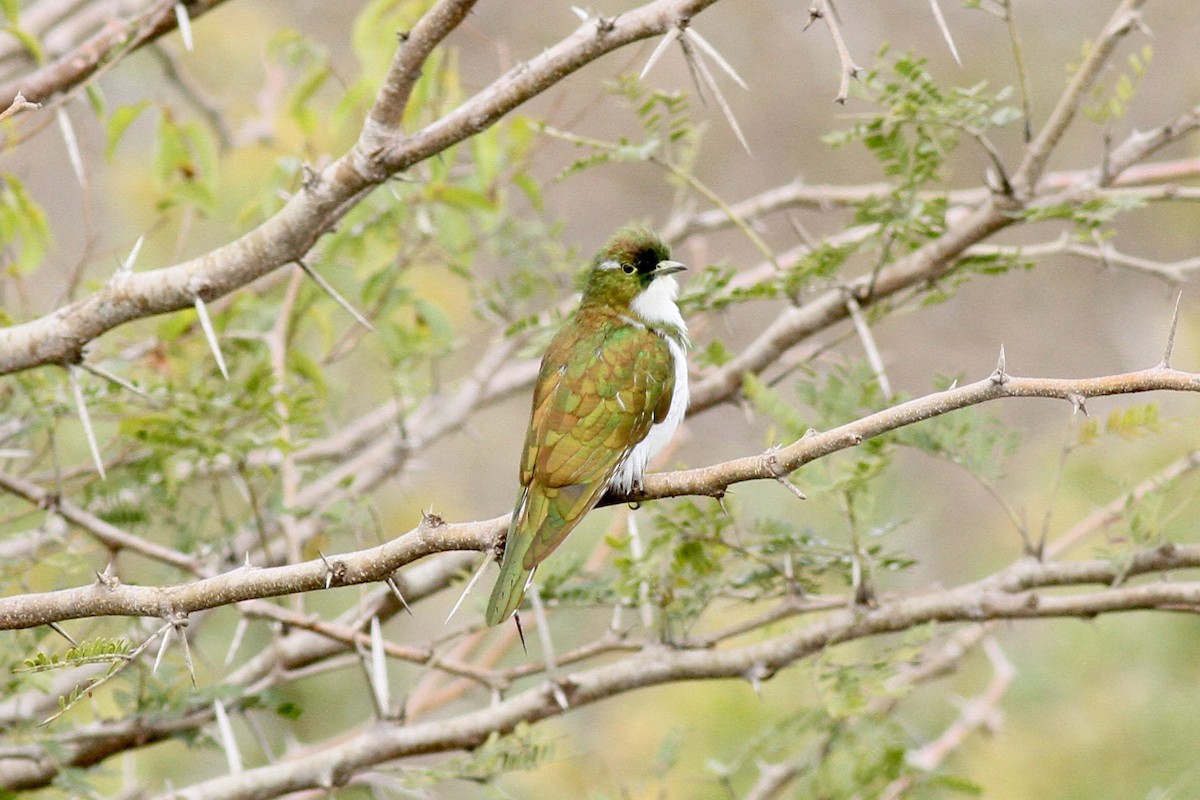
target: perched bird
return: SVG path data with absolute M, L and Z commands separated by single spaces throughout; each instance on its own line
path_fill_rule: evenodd
M 534 571 L 610 488 L 621 493 L 640 486 L 647 462 L 666 445 L 682 419 L 688 402 L 686 355 L 687 328 L 676 302 L 678 287 L 673 274 L 686 268 L 670 258 L 669 248 L 658 236 L 644 229 L 629 227 L 619 230 L 593 258 L 579 309 L 553 338 L 543 358 L 534 391 L 531 418 L 520 466 L 521 489 L 507 534 L 499 578 L 492 593 L 486 615 L 489 626 L 506 620 L 519 607 Z

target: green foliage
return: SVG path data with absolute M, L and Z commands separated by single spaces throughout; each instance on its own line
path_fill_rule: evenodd
M 959 410 L 907 426 L 896 433 L 897 443 L 911 447 L 932 456 L 960 466 L 990 485 L 1002 477 L 1006 462 L 1020 443 L 1019 433 L 1005 425 L 993 410 L 976 406 Z
M 217 154 L 213 135 L 199 123 L 177 121 L 170 109 L 163 109 L 160 113 L 153 173 L 160 192 L 159 209 L 166 209 L 177 205 L 194 207 L 203 211 L 213 211 L 217 201 Z
M 1084 241 L 1094 242 L 1117 217 L 1145 206 L 1147 201 L 1137 195 L 1117 193 L 1090 197 L 1081 201 L 1046 204 L 1033 204 L 1021 213 L 1025 220 L 1032 222 L 1051 220 L 1063 220 L 1072 222 L 1078 230 L 1078 238 Z
M 51 243 L 51 233 L 44 210 L 28 193 L 20 180 L 13 175 L 3 174 L 0 178 L 0 262 L 11 275 L 27 275 L 33 272 L 40 266 Z
M 546 133 L 592 152 L 573 161 L 557 175 L 556 180 L 562 180 L 594 167 L 622 162 L 652 162 L 673 167 L 679 172 L 687 172 L 697 152 L 700 130 L 691 119 L 688 96 L 683 93 L 651 89 L 631 74 L 623 74 L 608 87 L 611 94 L 619 98 L 634 115 L 642 130 L 639 139 L 621 137 L 615 142 L 593 139 L 547 128 Z
M 898 195 L 912 200 L 912 191 L 940 178 L 947 158 L 957 147 L 963 134 L 978 136 L 989 130 L 1006 126 L 1020 118 L 1018 110 L 1005 104 L 1012 94 L 1008 87 L 990 95 L 984 82 L 968 87 L 942 88 L 928 71 L 924 59 L 905 54 L 895 59 L 887 68 L 875 67 L 862 80 L 863 93 L 880 111 L 849 129 L 825 136 L 825 141 L 834 146 L 843 146 L 852 142 L 861 142 L 883 167 L 884 173 L 896 181 Z M 881 61 L 887 50 L 880 53 Z
M 1137 51 L 1130 54 L 1127 59 L 1128 70 L 1117 73 L 1110 88 L 1099 81 L 1091 90 L 1091 103 L 1083 108 L 1084 114 L 1094 122 L 1101 124 L 1108 123 L 1121 118 L 1125 115 L 1139 85 L 1153 59 L 1154 52 L 1151 44 L 1145 44 Z M 1092 46 L 1090 42 L 1084 42 L 1082 57 L 1086 57 Z M 1077 69 L 1079 65 L 1072 65 L 1071 70 Z
M 1090 417 L 1083 422 L 1078 431 L 1077 440 L 1079 445 L 1091 445 L 1096 443 L 1102 435 L 1114 435 L 1129 441 L 1162 431 L 1162 423 L 1159 416 L 1159 407 L 1157 403 L 1134 404 L 1123 409 L 1115 409 L 1110 412 L 1102 427 L 1099 421 Z
M 318 92 L 332 75 L 332 70 L 327 52 L 293 29 L 285 29 L 276 33 L 267 44 L 268 57 L 278 61 L 288 69 L 295 72 L 296 76 L 290 83 L 284 105 L 287 115 L 306 137 L 313 137 L 324 114 L 315 107 L 314 101 Z
M 105 156 L 111 163 L 118 145 L 127 130 L 150 105 L 149 101 L 142 101 L 118 107 L 109 117 L 106 128 L 107 143 L 105 149 Z
M 657 503 L 653 509 L 653 529 L 639 534 L 646 540 L 637 546 L 630 537 L 609 541 L 617 553 L 613 560 L 618 579 L 610 586 L 616 600 L 636 606 L 644 601 L 659 610 L 664 634 L 670 636 L 672 631 L 684 629 L 703 612 L 719 589 L 721 572 L 727 565 L 732 546 L 728 542 L 733 519 L 724 513 L 715 513 L 690 500 L 668 505 Z
M 488 783 L 502 775 L 516 771 L 528 771 L 555 758 L 555 747 L 553 742 L 548 741 L 530 726 L 522 723 L 507 735 L 492 734 L 484 743 L 465 754 L 448 757 L 432 767 L 407 766 L 399 774 L 400 783 L 409 789 L 417 790 L 452 781 L 467 781 L 473 783 Z
M 876 262 L 880 266 L 929 242 L 944 232 L 947 203 L 944 191 L 930 188 L 942 182 L 949 158 L 958 148 L 964 136 L 986 143 L 987 132 L 1010 125 L 1021 118 L 1019 111 L 1008 103 L 1012 93 L 1008 87 L 992 93 L 983 81 L 972 86 L 943 88 L 928 70 L 924 59 L 905 54 L 867 72 L 858 90 L 878 109 L 853 127 L 824 136 L 824 142 L 836 148 L 861 143 L 880 165 L 890 187 L 886 194 L 866 198 L 855 207 L 855 222 L 873 227 L 870 240 L 878 251 Z M 952 273 L 951 283 L 928 287 L 929 301 L 938 302 L 949 296 L 963 281 L 977 272 L 986 274 L 1011 269 L 1020 263 L 1012 258 L 986 257 L 963 259 Z M 855 249 L 864 250 L 868 242 L 860 242 Z M 886 57 L 886 47 L 879 55 L 880 62 Z M 819 271 L 831 275 L 832 268 Z M 834 253 L 843 259 L 847 253 Z
M 30 658 L 25 659 L 24 666 L 14 671 L 21 672 L 39 672 L 96 663 L 124 663 L 131 649 L 130 642 L 125 638 L 113 639 L 100 637 L 90 640 L 86 640 L 78 645 L 70 648 L 61 656 L 54 654 L 49 655 L 40 651 Z

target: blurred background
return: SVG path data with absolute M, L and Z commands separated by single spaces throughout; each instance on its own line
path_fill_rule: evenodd
M 83 291 L 102 283 L 143 235 L 137 269 L 161 267 L 205 252 L 249 229 L 267 175 L 288 157 L 321 165 L 351 144 L 357 128 L 316 119 L 308 130 L 287 115 L 288 88 L 304 70 L 275 51 L 287 29 L 326 59 L 331 73 L 310 99 L 318 114 L 344 101 L 361 67 L 352 42 L 367 35 L 363 3 L 236 0 L 194 21 L 195 49 L 184 51 L 177 33 L 123 61 L 98 81 L 109 108 L 146 101 L 168 104 L 182 121 L 206 124 L 205 108 L 222 117 L 221 177 L 206 214 L 170 214 L 145 166 L 161 128 L 149 112 L 135 118 L 118 142 L 81 100 L 66 105 L 88 172 L 82 188 L 53 123 L 0 159 L 46 211 L 54 243 L 36 277 L 0 291 L 8 315 L 18 320 L 52 311 L 75 274 Z M 1193 614 L 1134 613 L 1087 621 L 1022 622 L 996 629 L 1015 676 L 994 714 L 993 736 L 973 736 L 951 756 L 950 771 L 970 778 L 988 798 L 1184 798 L 1200 796 L 1195 744 L 1200 736 L 1200 623 Z M 1034 268 L 975 278 L 937 306 L 914 305 L 881 319 L 872 329 L 895 391 L 910 396 L 931 392 L 943 377 L 974 381 L 993 371 L 1002 346 L 1013 375 L 1055 377 L 1100 376 L 1150 367 L 1161 359 L 1179 288 L 1157 276 L 1070 256 L 1036 257 Z M 863 118 L 870 108 L 856 92 L 838 105 L 839 61 L 827 28 L 800 2 L 720 2 L 694 19 L 694 26 L 739 73 L 749 90 L 716 76 L 752 152 L 745 152 L 714 99 L 699 100 L 678 47 L 669 48 L 645 78 L 650 87 L 692 93 L 690 112 L 702 134 L 690 171 L 730 204 L 799 178 L 808 184 L 869 185 L 885 177 L 859 145 L 832 149 L 821 137 Z M 459 782 L 429 790 L 437 797 L 725 797 L 713 762 L 744 748 L 764 723 L 799 706 L 829 702 L 822 671 L 861 652 L 851 645 L 821 662 L 786 670 L 755 692 L 747 683 L 682 685 L 637 692 L 542 724 L 554 756 L 533 771 L 509 774 L 492 789 Z M 988 408 L 1021 437 L 996 486 L 1017 515 L 1056 536 L 1117 494 L 1199 445 L 1196 396 L 1159 396 L 1092 400 L 1091 419 L 1150 402 L 1158 404 L 1156 429 L 1137 436 L 1112 436 L 1059 458 L 1084 423 L 1063 402 L 1009 401 Z M 1019 557 L 1022 541 L 998 500 L 961 470 L 918 454 L 905 452 L 877 501 L 916 568 L 880 580 L 884 592 L 970 581 Z M 662 228 L 676 216 L 709 207 L 647 162 L 614 163 L 561 176 L 581 148 L 546 136 L 532 150 L 525 168 L 540 187 L 540 202 L 514 196 L 514 213 L 552 229 L 565 248 L 541 291 L 562 299 L 570 294 L 569 263 L 580 267 L 617 226 L 633 220 Z M 405 532 L 430 508 L 450 521 L 485 519 L 509 512 L 516 493 L 516 460 L 529 410 L 525 391 L 482 411 L 387 482 L 368 499 L 384 536 Z M 920 55 L 945 86 L 1017 86 L 1018 76 L 1005 23 L 971 3 L 941 2 L 962 63 L 956 63 L 927 2 L 875 1 L 838 3 L 842 31 L 856 63 L 870 69 L 882 48 Z M 1200 72 L 1193 68 L 1200 22 L 1193 0 L 1154 0 L 1144 10 L 1145 31 L 1130 35 L 1100 82 L 1112 86 L 1134 52 L 1154 51 L 1124 114 L 1104 121 L 1078 120 L 1048 166 L 1051 171 L 1094 168 L 1110 143 L 1157 125 L 1200 102 Z M 575 30 L 580 20 L 565 3 L 483 2 L 450 40 L 466 95 Z M 1011 5 L 1030 79 L 1031 126 L 1038 130 L 1115 3 L 1013 1 Z M 607 87 L 620 73 L 639 72 L 658 42 L 625 48 L 572 76 L 516 112 L 578 136 L 614 141 L 638 135 L 638 119 Z M 727 404 L 688 418 L 669 465 L 690 468 L 755 453 L 780 440 L 776 424 L 744 404 Z M 454 329 L 454 346 L 438 369 L 446 383 L 467 373 L 495 324 L 480 313 L 469 281 L 443 268 L 416 264 L 405 277 L 413 293 L 441 307 Z M 1152 204 L 1122 216 L 1108 239 L 1120 252 L 1164 263 L 1196 258 L 1200 209 L 1186 203 Z M 953 675 L 921 688 L 905 702 L 898 724 L 917 741 L 933 735 L 958 715 L 957 699 L 977 696 L 992 675 L 988 660 L 978 653 Z M 317 740 L 370 714 L 367 691 L 333 674 L 293 687 L 306 712 L 295 724 L 297 736 Z M 391 395 L 386 357 L 333 365 L 327 375 L 334 418 L 350 419 Z M 846 538 L 835 509 L 804 505 L 775 484 L 736 486 L 730 500 L 749 516 L 798 516 L 830 539 Z M 719 338 L 732 353 L 758 335 L 782 300 L 706 313 L 692 324 L 697 350 Z M 846 212 L 798 208 L 767 219 L 758 232 L 776 252 L 835 233 L 850 221 Z M 750 271 L 763 257 L 740 231 L 731 228 L 691 238 L 674 255 L 694 268 L 717 264 Z M 1200 301 L 1184 286 L 1173 360 L 1179 369 L 1200 371 Z M 1194 541 L 1194 476 L 1170 496 L 1155 523 L 1167 539 Z M 449 592 L 413 617 L 396 617 L 386 630 L 393 642 L 434 637 L 457 592 Z M 980 187 L 991 162 L 981 148 L 965 141 L 944 170 L 944 189 Z M 469 270 L 475 282 L 503 281 L 545 254 L 479 250 Z M 815 369 L 864 357 L 848 325 L 823 334 Z M 95 347 L 113 355 L 153 337 L 164 320 L 146 320 L 107 334 Z M 1054 242 L 1065 228 L 1049 220 L 998 235 L 995 244 Z M 567 545 L 585 554 L 613 524 L 615 510 L 597 511 Z M 1012 170 L 1024 147 L 1019 123 L 990 134 L 1002 159 Z M 138 767 L 186 783 L 166 744 Z M 222 768 L 220 751 L 189 749 L 188 763 L 197 775 Z M 1200 155 L 1194 136 L 1162 152 L 1161 159 Z M 221 653 L 228 630 L 217 627 L 197 649 Z M 346 599 L 308 597 L 309 610 L 341 609 Z M 397 668 L 395 692 L 402 696 L 418 671 Z M 589 13 L 620 14 L 623 2 L 596 2 Z M 478 591 L 464 613 L 477 615 L 486 592 Z M 1079 555 L 1096 555 L 1110 542 L 1081 545 Z M 336 536 L 322 548 L 350 548 L 354 540 Z

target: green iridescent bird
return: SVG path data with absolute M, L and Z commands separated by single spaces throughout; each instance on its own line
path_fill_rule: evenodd
M 501 573 L 490 598 L 485 621 L 492 626 L 505 620 L 519 607 L 536 567 L 557 547 L 610 487 L 621 493 L 640 485 L 647 462 L 667 444 L 683 417 L 688 401 L 686 356 L 687 328 L 675 300 L 678 290 L 673 274 L 686 267 L 670 259 L 670 249 L 654 234 L 638 227 L 620 229 L 593 259 L 579 309 L 554 337 L 543 358 L 533 396 L 532 415 L 520 467 L 521 491 L 513 513 L 501 562 Z

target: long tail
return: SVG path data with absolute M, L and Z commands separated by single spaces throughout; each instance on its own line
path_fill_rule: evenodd
M 515 510 L 509 529 L 501 564 L 501 572 L 492 592 L 486 614 L 486 621 L 489 626 L 494 626 L 504 621 L 520 606 L 534 569 L 523 567 L 525 555 L 532 543 L 532 536 L 527 533 L 523 536 L 516 533 L 525 520 L 523 497 Z

